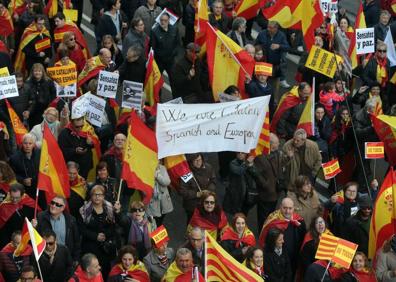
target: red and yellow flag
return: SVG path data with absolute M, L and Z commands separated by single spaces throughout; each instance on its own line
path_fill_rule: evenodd
M 299 121 L 297 125 L 297 129 L 301 128 L 305 130 L 307 134 L 307 136 L 312 136 L 315 134 L 314 131 L 315 111 L 315 95 L 316 94 L 312 93 L 311 94 L 308 98 L 305 106 L 302 113 Z M 311 90 L 314 91 L 314 85 Z
M 396 214 L 396 208 L 394 205 L 396 198 L 396 175 L 395 171 L 391 167 L 383 182 L 379 192 L 376 198 L 372 214 L 369 235 L 369 258 L 374 259 L 378 250 L 383 246 L 384 242 L 390 238 L 394 234 L 396 230 L 395 226 Z
M 205 282 L 205 280 L 202 275 L 202 274 L 196 271 L 193 271 L 196 269 L 192 268 L 189 272 L 184 273 L 180 270 L 176 264 L 175 260 L 169 267 L 161 280 L 161 282 L 189 282 L 194 281 Z
M 25 0 L 11 0 L 9 3 L 8 8 L 10 15 L 12 15 L 16 14 L 20 16 L 25 10 L 26 10 L 27 6 L 25 2 Z
M 355 24 L 352 36 L 350 38 L 350 44 L 349 48 L 348 53 L 351 59 L 352 69 L 356 68 L 358 65 L 358 56 L 356 53 L 356 29 L 366 28 L 365 15 L 364 17 L 362 1 L 360 3 L 355 22 Z
M 238 17 L 243 17 L 246 19 L 250 19 L 256 17 L 259 9 L 260 3 L 263 1 L 255 0 L 246 0 L 242 1 L 239 1 L 239 2 L 235 8 L 235 11 Z
M 145 193 L 144 203 L 149 203 L 153 193 L 153 189 L 155 182 L 155 173 L 158 163 L 158 151 L 155 133 L 144 124 L 135 112 L 131 112 L 131 123 L 128 132 L 122 169 L 121 178 L 125 180 L 129 188 L 140 190 Z
M 205 276 L 208 281 L 236 281 L 234 282 L 243 281 L 264 281 L 261 277 L 253 271 L 249 269 L 244 265 L 240 263 L 236 260 L 218 244 L 214 238 L 210 236 L 206 230 L 205 233 L 205 249 L 206 261 Z
M 184 154 L 180 155 L 170 156 L 164 158 L 164 165 L 166 168 L 171 179 L 173 184 L 176 185 L 181 177 L 191 173 L 191 171 L 188 163 L 186 159 Z
M 8 10 L 6 9 L 4 9 L 2 13 L 0 15 L 0 35 L 4 37 L 7 37 L 14 32 L 14 28 L 12 19 Z
M 159 98 L 159 93 L 164 83 L 164 81 L 161 73 L 154 58 L 154 51 L 151 49 L 149 53 L 148 57 L 144 87 L 144 92 L 146 96 L 146 102 L 148 102 L 151 107 L 158 103 L 159 103 L 160 99 Z
M 341 172 L 341 169 L 339 165 L 338 159 L 335 159 L 328 162 L 322 164 L 322 166 L 324 174 L 326 180 L 330 179 L 334 177 Z
M 384 144 L 384 148 L 387 159 L 390 165 L 396 165 L 396 117 L 387 115 L 379 115 L 377 116 L 371 115 L 373 127 L 375 129 L 376 133 L 380 139 Z
M 196 1 L 196 11 L 194 23 L 194 29 L 195 33 L 194 40 L 195 43 L 202 47 L 201 51 L 201 52 L 207 47 L 203 47 L 205 45 L 206 35 L 207 23 L 209 22 L 208 9 L 208 5 L 207 0 L 200 0 Z
M 294 86 L 289 92 L 283 94 L 280 100 L 272 119 L 270 128 L 271 132 L 276 132 L 276 128 L 278 124 L 279 121 L 284 113 L 289 109 L 301 103 L 298 92 L 298 86 Z
M 43 138 L 41 150 L 38 180 L 37 188 L 46 192 L 47 203 L 50 201 L 57 195 L 63 196 L 65 198 L 69 198 L 70 194 L 69 179 L 68 172 L 65 161 L 63 155 L 55 138 L 46 123 L 44 123 Z
M 29 241 L 31 241 L 32 246 L 34 255 L 35 255 L 36 260 L 37 262 L 44 251 L 46 246 L 46 242 L 40 235 L 27 218 L 25 218 L 25 222 L 22 231 L 21 238 L 22 236 L 21 241 L 14 253 L 14 256 L 19 256 L 25 251 L 28 246 Z
M 72 22 L 65 22 L 64 26 L 62 27 L 56 27 L 54 30 L 54 39 L 56 43 L 61 43 L 63 40 L 64 33 L 69 32 L 73 32 L 75 36 L 76 40 L 77 43 L 82 47 L 83 51 L 83 53 L 86 59 L 89 59 L 91 56 L 88 45 L 84 36 L 78 26 Z
M 99 74 L 99 72 L 105 68 L 105 66 L 101 61 L 99 56 L 95 56 L 87 60 L 86 66 L 84 68 L 80 74 L 79 73 L 77 85 L 79 87 L 85 83 Z
M 318 247 L 316 252 L 315 259 L 324 260 L 331 260 L 337 247 L 338 242 L 339 238 L 330 234 L 325 233 L 320 236 L 320 239 Z
M 351 242 L 343 239 L 339 239 L 337 245 L 337 247 L 335 251 L 333 256 L 332 261 L 341 266 L 347 269 L 349 269 L 351 263 L 358 247 L 358 245 Z
M 84 123 L 82 130 L 81 128 L 81 133 L 86 139 L 86 137 L 90 137 L 93 143 L 92 154 L 93 166 L 89 172 L 87 177 L 87 181 L 91 182 L 95 181 L 96 177 L 96 166 L 99 162 L 101 157 L 101 144 L 99 139 L 95 132 L 93 127 L 85 120 Z
M 15 111 L 12 107 L 7 99 L 5 99 L 6 104 L 10 118 L 11 124 L 13 128 L 14 133 L 16 138 L 16 142 L 19 147 L 22 144 L 23 136 L 29 132 L 27 130 L 19 118 Z
M 269 113 L 268 108 L 266 114 L 262 129 L 260 133 L 260 134 L 256 148 L 250 152 L 250 155 L 255 156 L 264 155 L 268 155 L 270 152 L 270 130 Z
M 45 14 L 50 18 L 52 18 L 57 14 L 58 10 L 58 0 L 48 0 L 47 5 L 45 6 L 43 10 L 44 14 Z
M 247 98 L 245 91 L 245 79 L 246 75 L 252 76 L 254 69 L 255 61 L 247 52 L 226 35 L 219 31 L 214 29 L 210 24 L 207 24 L 207 35 L 206 39 L 207 51 L 207 56 L 209 71 L 209 78 L 212 89 L 213 96 L 215 101 L 219 101 L 218 94 L 223 92 L 229 85 L 237 85 L 241 92 L 242 98 Z

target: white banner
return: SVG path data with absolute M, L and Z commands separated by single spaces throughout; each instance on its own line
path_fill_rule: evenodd
M 247 152 L 256 147 L 259 136 L 261 131 L 269 101 L 270 96 L 254 98 L 226 103 L 202 104 L 158 104 L 157 111 L 156 134 L 158 146 L 158 158 L 188 153 L 205 152 L 233 151 L 238 152 Z
M 77 84 L 75 83 L 65 86 L 62 86 L 57 83 L 54 80 L 55 88 L 56 86 L 57 97 L 66 97 L 64 98 L 71 97 L 75 97 L 77 92 Z
M 14 97 L 19 96 L 18 89 L 16 81 L 15 75 L 11 75 L 13 76 L 8 76 L 0 77 L 0 99 L 2 99 Z
M 374 52 L 375 43 L 374 28 L 365 28 L 361 29 L 356 29 L 356 54 L 358 55 L 372 53 Z
M 240 100 L 240 98 L 236 96 L 231 95 L 223 93 L 219 93 L 218 95 L 219 99 L 219 101 L 223 103 L 224 102 L 236 101 Z
M 122 108 L 133 109 L 137 109 L 140 113 L 142 106 L 143 88 L 143 84 L 138 82 L 124 80 L 123 83 L 123 89 L 122 104 Z
M 181 97 L 177 97 L 177 98 L 170 100 L 164 103 L 175 104 L 183 104 L 183 101 Z
M 119 74 L 105 71 L 100 71 L 99 76 L 97 90 L 97 95 L 109 98 L 116 98 L 117 89 L 118 85 Z
M 100 127 L 102 123 L 102 118 L 105 110 L 106 100 L 105 100 L 90 93 L 84 94 L 86 101 L 88 101 L 86 111 L 86 117 L 87 119 L 92 125 Z
M 391 30 L 389 28 L 384 42 L 387 46 L 387 57 L 390 63 L 391 68 L 392 67 L 396 65 L 396 52 L 392 36 Z

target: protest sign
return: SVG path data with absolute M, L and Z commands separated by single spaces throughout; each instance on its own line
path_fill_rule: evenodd
M 47 72 L 48 76 L 52 78 L 55 82 L 61 86 L 67 86 L 72 84 L 77 83 L 77 74 L 76 67 L 74 66 L 59 66 L 57 67 L 53 67 L 47 68 Z
M 343 61 L 341 57 L 316 46 L 312 46 L 308 57 L 305 66 L 306 67 L 329 77 L 333 78 L 337 68 L 337 62 L 339 65 Z M 338 59 L 336 63 L 336 58 Z
M 375 45 L 374 28 L 364 28 L 360 29 L 356 29 L 356 54 L 358 55 L 372 53 L 375 51 Z
M 78 84 L 74 83 L 70 85 L 63 86 L 58 84 L 59 83 L 54 82 L 56 89 L 57 97 L 65 97 L 63 98 L 71 97 L 75 97 L 77 92 L 77 85 Z
M 329 4 L 329 12 L 330 14 L 334 14 L 338 13 L 338 1 L 336 0 L 331 0 Z
M 105 100 L 90 93 L 86 93 L 88 94 L 84 94 L 85 98 L 88 102 L 87 101 L 86 117 L 87 119 L 92 125 L 100 127 L 102 123 L 102 119 L 105 109 L 106 102 Z
M 2 77 L 9 76 L 9 72 L 7 67 L 2 67 L 4 68 L 0 68 L 0 77 Z
M 67 21 L 70 21 L 77 22 L 78 18 L 78 11 L 74 9 L 63 9 L 63 12 Z
M 339 164 L 338 159 L 334 159 L 334 160 L 322 164 L 323 172 L 324 170 L 324 175 L 326 180 L 330 179 L 334 177 L 339 173 L 341 172 L 341 170 Z
M 135 109 L 139 111 L 140 113 L 142 105 L 143 89 L 143 85 L 142 83 L 124 80 L 123 83 L 123 89 L 122 93 L 123 93 L 121 106 L 124 108 L 131 109 Z
M 260 97 L 225 103 L 209 104 L 158 104 L 157 111 L 156 134 L 158 145 L 158 158 L 186 153 L 227 151 L 244 152 L 248 153 L 252 149 L 256 147 L 263 124 L 266 111 L 270 96 Z
M 221 102 L 225 102 L 236 101 L 240 100 L 240 98 L 236 96 L 231 95 L 223 93 L 219 93 L 218 95 L 220 103 Z
M 384 158 L 384 143 L 382 142 L 365 142 L 365 158 L 368 159 L 375 159 Z
M 89 96 L 85 96 L 89 94 L 91 94 L 88 91 L 87 93 L 81 96 L 74 100 L 72 104 L 71 119 L 76 119 L 85 116 L 88 106 L 89 101 L 85 98 Z
M 116 98 L 117 89 L 118 85 L 119 74 L 105 71 L 101 70 L 99 74 L 98 84 L 97 89 L 97 95 L 109 98 Z
M 349 269 L 351 263 L 358 247 L 358 245 L 351 242 L 343 239 L 339 239 L 338 242 L 337 247 L 335 251 L 333 256 L 332 261 L 338 264 L 347 269 Z
M 165 13 L 166 13 L 170 16 L 169 20 L 169 24 L 172 25 L 174 25 L 177 21 L 179 18 L 179 17 L 170 11 L 166 8 L 157 16 L 156 20 L 155 18 L 155 23 L 152 28 L 153 29 L 158 25 L 160 24 L 160 17 Z
M 19 96 L 17 84 L 15 75 L 10 76 L 0 77 L 0 99 L 2 99 L 14 97 Z
M 320 3 L 320 7 L 323 14 L 324 15 L 325 15 L 329 12 L 330 0 L 321 0 Z
M 183 104 L 183 101 L 181 97 L 177 97 L 177 98 L 171 100 L 166 102 L 166 103 L 173 104 Z

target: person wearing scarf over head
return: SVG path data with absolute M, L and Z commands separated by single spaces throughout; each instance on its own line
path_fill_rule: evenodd
M 237 260 L 241 263 L 245 258 L 247 253 L 250 247 L 254 247 L 256 244 L 256 240 L 253 233 L 247 226 L 246 222 L 247 218 L 243 213 L 236 213 L 233 218 L 231 226 L 226 226 L 223 231 L 221 235 L 221 246 Z
M 344 273 L 341 277 L 340 282 L 376 282 L 377 280 L 374 271 L 370 268 L 369 264 L 368 259 L 364 253 L 359 251 L 357 251 L 353 259 L 351 267 L 348 272 Z
M 109 275 L 108 282 L 123 282 L 121 281 L 130 282 L 149 282 L 150 279 L 144 264 L 138 260 L 136 251 L 133 247 L 129 245 L 125 245 L 120 249 L 116 263 L 111 270 Z
M 199 227 L 204 230 L 208 231 L 209 234 L 216 240 L 217 240 L 219 236 L 222 229 L 228 224 L 226 216 L 224 212 L 221 208 L 216 199 L 216 193 L 209 191 L 202 191 L 200 202 L 197 208 L 195 208 L 193 215 L 187 227 L 187 234 L 195 227 Z
M 246 259 L 243 264 L 248 268 L 252 270 L 259 275 L 264 279 L 265 277 L 264 268 L 263 251 L 261 248 L 257 247 L 250 247 L 247 253 L 246 258 Z

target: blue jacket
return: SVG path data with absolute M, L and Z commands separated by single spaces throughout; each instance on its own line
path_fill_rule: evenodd
M 286 36 L 282 31 L 278 31 L 271 39 L 271 37 L 267 30 L 262 30 L 259 34 L 256 40 L 255 46 L 256 45 L 262 45 L 262 47 L 265 53 L 267 60 L 267 62 L 275 65 L 279 65 L 281 61 L 282 56 L 282 52 L 283 53 L 288 51 L 290 47 L 287 41 Z M 275 50 L 270 49 L 271 44 L 280 44 L 280 48 Z

